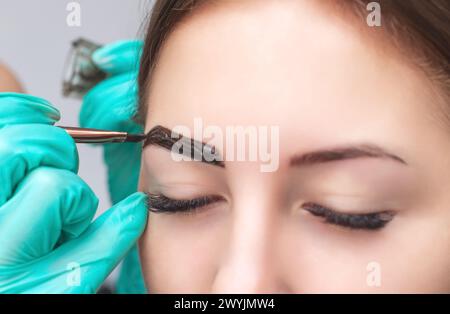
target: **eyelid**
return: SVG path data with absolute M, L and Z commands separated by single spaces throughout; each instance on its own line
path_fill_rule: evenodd
M 169 199 L 178 200 L 185 200 L 192 199 L 207 195 L 213 195 L 215 191 L 220 190 L 222 186 L 210 184 L 210 182 L 206 183 L 202 182 L 194 182 L 194 180 L 183 179 L 175 180 L 174 179 L 168 180 L 167 179 L 163 181 L 171 181 L 168 183 L 160 183 L 152 182 L 151 186 L 147 186 L 147 192 L 151 195 L 157 197 L 165 197 Z
M 393 219 L 396 213 L 392 210 L 387 210 L 381 211 L 362 214 L 350 213 L 342 213 L 312 202 L 303 203 L 301 207 L 315 216 L 317 216 L 325 218 L 325 222 L 353 229 L 364 229 L 373 230 L 380 229 L 383 227 Z

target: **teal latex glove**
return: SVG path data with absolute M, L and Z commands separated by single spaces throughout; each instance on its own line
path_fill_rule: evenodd
M 93 53 L 93 61 L 101 69 L 109 74 L 108 78 L 98 84 L 85 95 L 80 114 L 80 123 L 82 127 L 139 133 L 143 132 L 142 126 L 132 121 L 137 109 L 137 75 L 142 45 L 142 41 L 120 41 L 103 47 Z M 139 143 L 114 144 L 104 144 L 104 158 L 108 173 L 108 186 L 112 203 L 115 204 L 136 191 L 138 182 L 142 149 Z M 146 289 L 144 284 L 137 247 L 134 246 L 123 262 L 116 287 L 116 293 L 145 293 Z
M 52 125 L 61 118 L 59 112 L 46 101 L 36 97 L 13 93 L 0 93 L 0 293 L 94 293 L 112 270 L 135 243 L 145 227 L 147 217 L 146 198 L 143 193 L 136 193 L 110 209 L 91 223 L 99 201 L 87 184 L 76 174 L 78 169 L 78 155 L 74 141 L 64 130 Z

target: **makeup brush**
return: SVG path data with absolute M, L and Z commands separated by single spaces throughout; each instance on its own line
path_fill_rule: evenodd
M 96 129 L 75 127 L 57 126 L 63 129 L 74 139 L 76 143 L 112 143 L 135 142 L 141 142 L 146 138 L 146 134 L 133 134 L 125 132 L 112 131 Z

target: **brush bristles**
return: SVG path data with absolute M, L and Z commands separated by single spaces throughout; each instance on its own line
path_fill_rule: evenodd
M 146 137 L 146 135 L 144 134 L 127 134 L 125 141 L 128 142 L 139 142 L 143 141 Z

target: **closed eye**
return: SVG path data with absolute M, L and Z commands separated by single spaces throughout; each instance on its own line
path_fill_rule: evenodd
M 325 223 L 336 225 L 351 229 L 356 229 L 377 230 L 382 228 L 394 218 L 395 212 L 391 210 L 381 211 L 363 214 L 347 213 L 343 213 L 312 202 L 306 202 L 300 207 L 315 216 L 322 217 Z M 173 199 L 161 194 L 155 194 L 147 193 L 148 197 L 148 210 L 157 213 L 193 213 L 201 209 L 206 209 L 208 206 L 218 202 L 225 201 L 224 197 L 216 195 L 204 196 L 192 199 Z
M 303 203 L 301 207 L 315 216 L 324 217 L 324 222 L 348 228 L 353 229 L 361 229 L 374 230 L 381 229 L 394 218 L 396 212 L 389 210 L 381 211 L 363 214 L 347 213 L 342 213 L 312 202 Z

